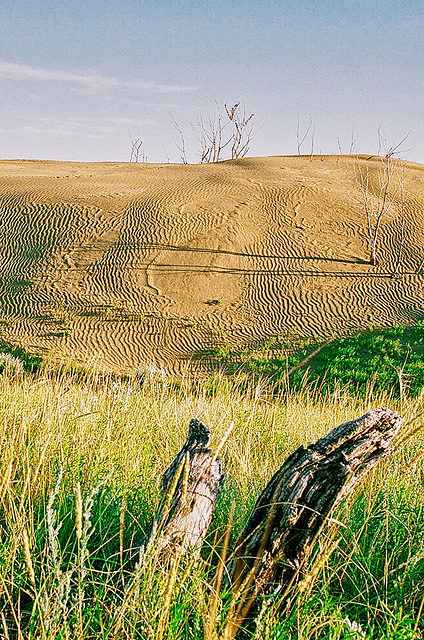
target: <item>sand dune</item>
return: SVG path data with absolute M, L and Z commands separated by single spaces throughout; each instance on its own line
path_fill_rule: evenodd
M 359 169 L 368 173 L 370 194 L 377 194 L 379 158 L 318 156 L 247 159 L 208 165 L 89 164 L 35 161 L 0 161 L 0 338 L 30 350 L 68 355 L 86 363 L 96 362 L 103 368 L 127 372 L 150 363 L 175 372 L 186 366 L 197 366 L 195 356 L 219 341 L 234 345 L 251 345 L 278 335 L 300 334 L 322 336 L 376 324 L 411 323 L 424 315 L 424 166 L 407 162 L 399 188 L 400 165 L 395 163 L 395 178 L 391 186 L 394 202 L 381 227 L 378 265 L 370 265 L 366 221 L 356 181 Z

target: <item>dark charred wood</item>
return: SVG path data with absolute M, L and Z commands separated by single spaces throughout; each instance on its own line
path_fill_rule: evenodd
M 278 583 L 288 587 L 301 577 L 317 537 L 326 521 L 336 507 L 370 469 L 391 453 L 390 443 L 398 431 L 402 421 L 397 413 L 388 409 L 381 409 L 372 411 L 356 420 L 340 425 L 316 443 L 305 448 L 301 445 L 283 464 L 260 495 L 236 544 L 234 555 L 227 565 L 229 581 L 235 594 L 243 592 L 244 609 L 239 608 L 237 617 L 241 620 L 245 618 L 257 595 L 265 593 Z

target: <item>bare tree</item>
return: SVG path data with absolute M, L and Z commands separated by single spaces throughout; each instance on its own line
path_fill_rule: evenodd
M 357 135 L 355 135 L 355 131 L 352 127 L 351 136 L 351 137 L 349 149 L 349 155 L 351 155 L 355 153 L 356 144 L 357 140 Z M 339 138 L 337 138 L 338 148 L 340 156 L 344 154 L 343 153 L 341 143 Z
M 229 123 L 223 121 L 222 111 L 218 102 L 215 102 L 215 113 L 204 116 L 202 113 L 198 113 L 197 126 L 193 128 L 201 146 L 200 153 L 200 163 L 212 163 L 219 162 L 222 158 L 222 152 L 230 143 L 232 139 L 227 136 L 224 141 L 224 133 Z
M 399 181 L 400 203 L 399 207 L 400 223 L 400 238 L 399 249 L 398 253 L 397 260 L 394 271 L 395 274 L 399 272 L 401 266 L 403 254 L 404 245 L 405 241 L 405 225 L 406 221 L 405 208 L 405 167 L 403 162 L 402 162 L 398 179 Z
M 170 114 L 173 121 L 173 127 L 177 134 L 178 138 L 176 141 L 174 137 L 174 141 L 180 153 L 181 160 L 183 164 L 188 164 L 186 150 L 185 136 L 178 122 L 177 122 L 172 114 Z
M 201 146 L 200 163 L 211 163 L 218 162 L 223 159 L 223 153 L 226 148 L 231 148 L 230 158 L 235 159 L 243 157 L 249 152 L 254 126 L 254 114 L 247 115 L 240 102 L 230 106 L 224 103 L 224 113 L 219 104 L 215 102 L 215 113 L 204 115 L 200 113 L 196 124 L 193 128 Z
M 391 154 L 379 158 L 379 165 L 376 174 L 370 172 L 369 164 L 361 165 L 357 164 L 354 175 L 356 183 L 360 192 L 360 197 L 356 200 L 361 206 L 362 210 L 366 217 L 367 233 L 369 243 L 370 259 L 371 264 L 375 265 L 377 262 L 377 252 L 380 233 L 383 220 L 392 210 L 398 191 L 394 183 L 396 178 L 400 186 L 402 181 L 396 171 L 394 161 Z
M 355 152 L 357 139 L 357 134 L 356 136 L 354 130 L 352 127 L 351 138 L 351 139 L 349 151 L 349 155 L 351 155 Z
M 378 138 L 378 149 L 377 153 L 379 156 L 384 154 L 385 157 L 394 157 L 402 155 L 407 153 L 411 149 L 404 149 L 403 146 L 410 134 L 409 132 L 398 142 L 394 142 L 390 147 L 387 138 L 380 125 L 377 130 Z
M 136 163 L 140 161 L 144 163 L 147 162 L 147 157 L 144 152 L 143 145 L 143 140 L 140 138 L 131 139 L 131 145 L 130 162 L 134 162 Z
M 400 238 L 400 244 L 394 273 L 399 272 L 405 240 L 405 180 L 404 163 L 395 157 L 407 152 L 403 146 L 410 134 L 405 135 L 400 141 L 389 145 L 387 138 L 380 125 L 377 130 L 378 138 L 378 158 L 379 164 L 377 172 L 373 171 L 371 176 L 368 163 L 362 166 L 357 165 L 354 171 L 355 182 L 359 188 L 361 195 L 358 201 L 366 218 L 371 264 L 375 265 L 377 261 L 377 250 L 383 219 L 396 208 L 400 218 L 401 227 Z
M 232 125 L 232 135 L 231 158 L 235 159 L 243 157 L 248 153 L 253 133 L 254 123 L 254 113 L 247 115 L 245 109 L 240 107 L 240 101 L 229 108 L 226 103 L 224 105 L 226 113 Z
M 314 130 L 312 117 L 310 116 L 309 122 L 302 136 L 300 126 L 300 119 L 298 115 L 296 129 L 297 151 L 298 155 L 302 155 L 301 152 L 301 148 L 304 143 L 310 135 L 311 145 L 310 155 L 313 155 L 314 148 L 315 134 Z

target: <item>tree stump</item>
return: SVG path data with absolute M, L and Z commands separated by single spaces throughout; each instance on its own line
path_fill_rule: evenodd
M 317 536 L 326 520 L 342 499 L 377 462 L 391 453 L 389 445 L 398 431 L 403 419 L 395 412 L 388 409 L 378 409 L 370 412 L 358 419 L 338 426 L 325 437 L 307 448 L 299 447 L 283 464 L 260 495 L 238 539 L 232 559 L 227 564 L 227 585 L 231 584 L 234 596 L 240 599 L 234 610 L 234 629 L 238 628 L 247 615 L 257 596 L 278 583 L 288 588 L 300 575 L 307 562 Z
M 297 580 L 301 578 L 317 537 L 336 506 L 379 461 L 391 453 L 390 444 L 397 433 L 403 420 L 396 412 L 388 409 L 379 409 L 337 427 L 326 436 L 306 448 L 302 446 L 290 455 L 259 496 L 227 563 L 224 584 L 232 589 L 232 598 L 228 621 L 223 638 L 231 640 L 250 615 L 258 595 L 266 593 L 278 584 L 283 585 L 283 594 Z M 197 557 L 211 521 L 216 501 L 222 489 L 224 478 L 220 461 L 209 448 L 210 433 L 206 426 L 196 418 L 190 421 L 187 441 L 162 478 L 163 497 L 154 521 L 149 542 L 167 559 L 181 558 L 181 554 L 191 548 Z M 215 580 L 215 612 L 221 578 Z
M 154 520 L 150 541 L 154 540 L 163 555 L 171 556 L 178 552 L 183 553 L 190 548 L 194 550 L 195 555 L 199 555 L 202 543 L 210 525 L 216 501 L 222 489 L 225 477 L 219 460 L 208 447 L 210 440 L 210 430 L 197 418 L 190 420 L 188 437 L 183 447 L 163 476 L 161 481 L 162 499 Z

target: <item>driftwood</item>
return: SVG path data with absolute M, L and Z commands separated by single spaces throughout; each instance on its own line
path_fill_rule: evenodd
M 196 418 L 190 421 L 188 437 L 183 447 L 163 476 L 161 481 L 162 499 L 155 517 L 150 538 L 158 545 L 158 549 L 168 556 L 172 556 L 176 550 L 183 553 L 190 548 L 198 555 L 211 521 L 216 501 L 222 489 L 225 475 L 222 471 L 221 462 L 208 447 L 210 440 L 210 430 Z
M 307 448 L 299 447 L 283 464 L 260 495 L 237 541 L 233 558 L 227 563 L 227 584 L 231 583 L 234 595 L 241 595 L 241 602 L 235 613 L 235 625 L 245 619 L 256 597 L 278 583 L 287 589 L 300 577 L 310 555 L 315 540 L 337 504 L 380 459 L 390 454 L 389 444 L 398 431 L 402 420 L 397 413 L 388 409 L 378 409 L 370 412 L 358 419 L 338 426 L 326 436 Z

